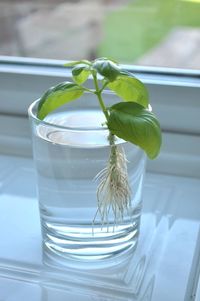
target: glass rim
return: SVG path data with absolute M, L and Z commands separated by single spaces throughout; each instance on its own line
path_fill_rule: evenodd
M 108 128 L 104 126 L 94 127 L 78 127 L 66 126 L 53 123 L 43 120 L 39 119 L 33 111 L 33 110 L 38 103 L 39 103 L 40 99 L 41 98 L 37 99 L 33 102 L 31 104 L 28 109 L 28 116 L 38 123 L 38 124 L 50 127 L 57 128 L 62 130 L 79 131 L 107 131 L 108 129 Z
M 73 127 L 61 125 L 56 124 L 43 120 L 39 119 L 33 111 L 33 110 L 39 102 L 41 98 L 39 98 L 32 102 L 28 108 L 28 116 L 36 122 L 41 125 L 47 126 L 50 127 L 57 128 L 61 130 L 78 131 L 108 131 L 108 129 L 106 126 L 92 127 Z M 148 105 L 148 109 L 151 113 L 152 109 L 152 108 L 150 104 Z

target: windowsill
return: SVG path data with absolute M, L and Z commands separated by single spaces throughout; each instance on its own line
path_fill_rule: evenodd
M 28 58 L 18 57 L 0 56 L 0 73 L 9 74 L 34 75 L 40 76 L 57 77 L 70 77 L 71 75 L 70 68 L 63 67 L 66 61 L 60 60 L 44 59 Z M 188 87 L 200 87 L 199 78 L 200 74 L 199 70 L 193 70 L 172 68 L 168 68 L 141 66 L 137 66 L 121 65 L 126 69 L 133 73 L 145 83 L 151 85 L 157 85 L 159 84 L 164 85 Z
M 149 300 L 160 301 L 179 301 L 188 300 L 191 295 L 195 293 L 198 277 L 198 255 L 200 251 L 199 226 L 199 197 L 200 191 L 199 180 L 195 179 L 151 173 L 147 174 L 144 191 L 144 204 L 142 218 L 141 231 L 139 243 L 135 253 L 127 262 L 114 268 L 109 268 L 109 276 L 106 269 L 81 271 L 69 268 L 63 271 L 46 267 L 42 261 L 41 237 L 35 187 L 35 177 L 32 159 L 14 156 L 8 156 L 0 155 L 1 166 L 0 181 L 1 197 L 0 206 L 2 217 L 0 221 L 1 225 L 0 274 L 2 284 L 1 293 L 6 293 L 11 286 L 15 287 L 17 294 L 14 300 L 19 300 L 21 290 L 27 296 L 38 296 L 36 300 L 40 300 L 44 294 L 57 292 L 57 297 L 61 297 L 64 290 L 69 299 L 73 296 L 77 300 L 85 300 L 83 296 L 98 294 L 100 300 L 102 296 L 116 300 L 120 293 L 125 301 L 137 296 L 141 301 L 148 292 Z M 82 297 L 78 296 L 81 292 Z

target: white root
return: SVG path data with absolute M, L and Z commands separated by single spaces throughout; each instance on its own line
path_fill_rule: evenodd
M 109 213 L 111 209 L 114 216 L 114 222 L 116 225 L 121 221 L 123 221 L 125 211 L 129 212 L 131 204 L 131 191 L 128 179 L 127 162 L 125 154 L 123 148 L 115 144 L 113 135 L 110 134 L 109 138 L 110 144 L 110 155 L 107 167 L 100 171 L 95 178 L 99 183 L 97 190 L 98 209 L 95 215 L 93 223 L 94 223 L 98 213 L 100 214 L 102 225 L 109 225 Z

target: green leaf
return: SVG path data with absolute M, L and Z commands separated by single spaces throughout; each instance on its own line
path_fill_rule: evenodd
M 47 90 L 40 100 L 38 107 L 37 117 L 40 119 L 44 119 L 48 114 L 56 109 L 61 106 L 69 102 L 78 98 L 82 95 L 84 91 L 82 87 L 81 87 L 76 84 L 69 82 L 63 82 Z
M 110 81 L 114 81 L 120 73 L 120 68 L 113 62 L 105 58 L 101 58 L 96 60 L 95 60 L 93 64 L 93 68 L 101 75 Z
M 94 60 L 94 62 L 98 60 L 98 61 L 101 60 L 105 60 L 103 61 L 107 60 L 108 62 L 108 60 L 118 65 L 118 62 L 117 61 L 112 59 L 113 58 L 107 57 L 99 57 L 101 58 L 96 58 L 98 59 Z
M 133 77 L 130 77 L 127 73 L 127 75 L 122 71 L 120 76 L 119 76 L 112 82 L 108 84 L 109 89 L 113 91 L 120 97 L 125 101 L 134 102 L 138 103 L 144 107 L 147 108 L 149 103 L 148 100 L 148 92 L 145 86 L 142 82 L 137 79 Z
M 85 64 L 89 66 L 91 66 L 91 62 L 87 60 L 80 60 L 78 61 L 72 61 L 68 63 L 66 63 L 63 65 L 67 67 L 71 67 L 81 64 Z
M 111 132 L 118 137 L 137 145 L 143 149 L 146 153 L 150 159 L 154 159 L 158 154 L 160 150 L 162 138 L 161 137 L 161 131 L 159 123 L 154 114 L 138 104 L 133 102 L 121 102 L 114 105 L 110 108 L 110 114 L 108 122 L 108 127 Z
M 80 64 L 76 65 L 72 70 L 72 73 L 74 81 L 78 84 L 81 84 L 85 82 L 88 78 L 91 73 L 91 71 L 89 66 L 85 64 Z

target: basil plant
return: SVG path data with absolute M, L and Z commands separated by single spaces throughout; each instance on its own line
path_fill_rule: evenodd
M 73 82 L 63 82 L 49 89 L 41 98 L 38 107 L 37 117 L 42 120 L 51 112 L 63 105 L 80 98 L 85 91 L 94 94 L 105 117 L 105 123 L 109 132 L 108 139 L 110 146 L 110 153 L 106 168 L 99 173 L 96 178 L 100 181 L 97 190 L 97 194 L 98 206 L 96 215 L 99 213 L 101 217 L 102 223 L 108 223 L 108 214 L 111 207 L 115 218 L 115 222 L 122 220 L 126 210 L 129 210 L 131 202 L 131 192 L 127 170 L 127 161 L 124 151 L 115 142 L 117 137 L 136 145 L 143 149 L 147 156 L 151 159 L 156 158 L 159 153 L 161 145 L 161 131 L 159 123 L 153 112 L 149 110 L 149 100 L 147 88 L 143 83 L 129 72 L 125 71 L 115 62 L 106 58 L 98 58 L 93 61 L 83 60 L 75 61 L 65 65 L 72 67 L 72 76 Z M 109 107 L 106 106 L 102 94 L 105 89 L 110 89 L 122 100 Z M 89 90 L 84 84 L 90 76 L 93 80 L 94 88 Z

